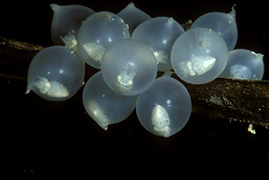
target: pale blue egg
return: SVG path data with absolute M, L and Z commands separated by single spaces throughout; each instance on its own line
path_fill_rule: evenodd
M 231 9 L 233 10 L 229 13 L 215 12 L 211 12 L 203 15 L 196 19 L 193 23 L 191 27 L 191 28 L 204 27 L 209 28 L 216 31 L 217 32 L 222 36 L 226 43 L 228 48 L 228 50 L 232 50 L 235 46 L 237 42 L 238 36 L 238 31 L 235 17 L 236 13 L 234 8 Z
M 78 49 L 80 57 L 88 64 L 91 66 L 100 69 L 100 62 L 107 47 L 108 47 L 113 43 L 121 39 L 130 38 L 128 27 L 121 17 L 115 14 L 110 12 L 99 12 L 92 15 L 85 20 L 81 26 L 78 33 Z
M 228 59 L 228 51 L 226 43 L 223 39 L 218 33 L 213 30 L 206 28 L 194 28 L 187 31 L 180 36 L 175 42 L 172 48 L 171 55 L 171 60 L 172 66 L 176 74 L 183 80 L 189 83 L 194 84 L 203 84 L 212 81 L 218 77 L 222 72 L 226 66 Z
M 51 35 L 53 43 L 59 45 L 67 45 L 65 46 L 71 49 L 76 49 L 77 41 L 76 39 L 79 28 L 84 20 L 92 14 L 95 12 L 91 9 L 85 6 L 79 5 L 63 5 L 63 6 L 55 4 L 50 5 L 54 13 L 53 16 L 51 27 Z
M 172 46 L 175 41 L 181 34 L 185 32 L 185 31 L 181 25 L 172 18 L 166 17 L 157 17 L 148 20 L 140 24 L 135 30 L 132 35 L 132 39 L 135 39 L 140 41 L 146 44 L 152 51 L 155 57 L 158 64 L 158 70 L 160 71 L 164 71 L 164 72 L 172 69 L 172 67 L 170 57 Z
M 84 107 L 90 116 L 99 126 L 105 130 L 108 130 L 108 125 L 118 123 L 126 119 L 133 111 L 135 107 L 136 96 L 123 96 L 116 93 L 109 88 L 105 83 L 102 76 L 101 72 L 98 72 L 89 79 L 85 85 L 83 92 L 83 101 Z
M 239 79 L 256 80 L 262 80 L 264 72 L 263 55 L 264 54 L 256 53 L 254 52 L 249 50 L 243 49 L 237 49 L 230 51 L 228 54 L 228 62 L 226 67 L 220 76 L 220 77 L 229 78 Z
M 186 88 L 180 82 L 173 78 L 164 76 L 156 79 L 152 86 L 146 91 L 138 96 L 136 104 L 136 112 L 138 119 L 144 128 L 151 133 L 156 135 L 165 137 L 169 137 L 179 132 L 187 123 L 190 117 L 192 109 L 191 99 L 189 94 Z
M 42 50 L 35 55 L 29 67 L 28 74 L 27 85 L 27 89 L 26 93 L 29 93 L 31 91 L 35 92 L 36 94 L 45 99 L 53 101 L 62 101 L 68 99 L 74 95 L 75 95 L 82 85 L 84 80 L 85 70 L 85 62 L 81 61 L 77 54 L 73 52 L 69 49 L 65 47 L 61 46 L 52 46 Z
M 118 15 L 123 19 L 128 26 L 129 28 L 130 34 L 132 34 L 134 30 L 138 25 L 147 20 L 151 18 L 148 14 L 141 10 L 137 8 L 134 4 L 135 3 L 129 3 L 126 7 L 117 14 Z
M 156 76 L 157 72 L 157 64 L 154 56 L 151 50 L 146 45 L 141 42 L 131 39 L 123 39 L 125 40 L 120 40 L 114 43 L 108 47 L 101 62 L 101 68 L 102 74 L 107 85 L 114 91 L 118 93 L 123 95 L 132 96 L 137 95 L 143 92 L 151 86 Z

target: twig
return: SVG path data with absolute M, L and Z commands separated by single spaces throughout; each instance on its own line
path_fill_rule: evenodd
M 187 88 L 191 95 L 193 107 L 192 113 L 207 118 L 218 120 L 236 121 L 253 124 L 260 125 L 266 128 L 269 128 L 269 81 L 239 80 L 225 79 L 219 78 L 209 83 L 201 85 L 194 85 L 183 82 L 174 74 L 171 76 L 181 81 Z M 34 55 L 44 47 L 23 42 L 22 42 L 0 37 L 0 76 L 4 77 L 13 78 L 20 80 L 26 80 L 28 67 Z M 87 67 L 86 79 L 98 70 Z

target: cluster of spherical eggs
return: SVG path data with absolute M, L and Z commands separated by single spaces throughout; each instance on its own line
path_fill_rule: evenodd
M 144 128 L 155 135 L 166 137 L 173 135 L 180 131 L 187 123 L 192 109 L 190 96 L 186 88 L 169 74 L 173 70 L 184 81 L 194 84 L 202 84 L 207 83 L 219 77 L 247 79 L 262 79 L 264 70 L 263 63 L 263 55 L 248 50 L 240 49 L 233 50 L 237 41 L 237 28 L 234 9 L 229 13 L 214 12 L 205 14 L 198 18 L 186 32 L 179 23 L 170 17 L 158 17 L 152 18 L 131 3 L 117 14 L 105 11 L 101 12 L 95 12 L 87 7 L 79 5 L 69 5 L 63 6 L 51 4 L 54 14 L 51 29 L 52 40 L 57 45 L 46 48 L 38 53 L 33 59 L 29 66 L 27 92 L 33 91 L 42 98 L 53 101 L 62 101 L 70 98 L 84 85 L 85 63 L 93 67 L 102 70 L 95 74 L 87 81 L 83 90 L 83 103 L 87 113 L 106 131 L 109 125 L 123 121 L 136 109 L 137 117 Z M 156 78 L 157 71 L 167 72 L 161 77 Z

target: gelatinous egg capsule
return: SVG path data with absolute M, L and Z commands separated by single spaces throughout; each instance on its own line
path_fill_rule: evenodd
M 137 8 L 134 4 L 135 3 L 129 3 L 126 7 L 117 14 L 118 15 L 122 18 L 129 27 L 130 34 L 132 34 L 135 28 L 141 23 L 151 18 L 148 14 L 141 10 Z
M 181 130 L 185 126 L 189 119 L 192 110 L 191 99 L 189 94 L 186 88 L 180 82 L 173 78 L 164 76 L 164 77 L 157 78 L 151 87 L 143 93 L 138 96 L 136 104 L 136 111 L 138 119 L 144 128 L 151 133 L 156 135 L 165 137 L 169 137 L 175 134 Z
M 226 67 L 220 76 L 220 77 L 229 78 L 239 79 L 256 80 L 262 80 L 264 72 L 263 55 L 264 54 L 256 53 L 254 52 L 249 50 L 243 49 L 237 49 L 230 51 L 228 54 L 228 62 Z
M 175 42 L 172 48 L 171 55 L 171 60 L 172 66 L 177 75 L 183 80 L 189 83 L 194 84 L 203 84 L 211 81 L 218 77 L 222 72 L 227 64 L 228 56 L 228 51 L 227 46 L 225 42 L 221 36 L 216 32 L 210 29 L 206 28 L 194 28 L 187 31 L 180 36 Z
M 141 41 L 147 45 L 152 50 L 158 64 L 158 70 L 160 71 L 164 71 L 164 72 L 172 69 L 172 67 L 170 57 L 172 46 L 174 42 L 181 34 L 185 32 L 185 31 L 181 25 L 172 18 L 164 17 L 157 17 L 148 20 L 140 24 L 135 30 L 132 35 L 132 39 L 135 39 Z
M 28 74 L 28 78 L 27 89 L 26 93 L 32 91 L 41 97 L 47 100 L 56 101 L 62 101 L 68 99 L 74 95 L 78 91 L 82 85 L 84 80 L 85 68 L 85 62 L 81 61 L 79 57 L 69 49 L 63 46 L 52 46 L 42 50 L 35 55 L 29 67 Z
M 238 36 L 238 31 L 236 21 L 236 13 L 234 7 L 232 7 L 232 11 L 229 13 L 215 12 L 211 12 L 203 15 L 196 19 L 193 23 L 191 27 L 191 28 L 204 27 L 209 28 L 216 31 L 217 32 L 222 36 L 226 43 L 228 48 L 228 50 L 233 50 L 237 42 Z
M 99 12 L 92 15 L 85 20 L 81 26 L 78 33 L 78 46 L 79 54 L 84 61 L 91 66 L 96 68 L 100 68 L 100 62 L 107 47 L 117 40 L 123 39 L 130 38 L 128 27 L 124 21 L 117 15 L 110 12 Z
M 83 92 L 83 101 L 84 107 L 92 119 L 102 128 L 107 131 L 108 125 L 117 123 L 122 121 L 126 119 L 133 111 L 135 107 L 136 96 L 123 96 L 116 93 L 109 88 L 105 83 L 102 76 L 101 72 L 99 71 L 90 78 L 85 85 Z
M 116 42 L 109 46 L 106 51 L 101 62 L 101 68 L 102 74 L 107 85 L 114 91 L 118 93 L 123 95 L 132 96 L 137 95 L 143 92 L 151 86 L 154 81 L 157 73 L 157 64 L 154 56 L 151 50 L 146 45 L 141 42 L 131 39 L 124 39 Z
M 94 13 L 95 12 L 91 9 L 85 6 L 79 5 L 65 5 L 63 6 L 55 4 L 50 5 L 54 13 L 52 22 L 51 27 L 51 35 L 53 43 L 59 45 L 64 45 L 72 50 L 76 50 L 77 48 L 77 35 L 79 28 L 84 20 L 88 17 Z

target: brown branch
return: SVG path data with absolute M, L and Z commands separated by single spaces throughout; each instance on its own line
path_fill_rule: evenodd
M 0 75 L 3 76 L 7 76 L 12 77 L 18 79 L 26 80 L 28 68 L 31 61 L 34 55 L 44 47 L 36 45 L 35 45 L 23 42 L 5 38 L 1 37 L 0 38 Z
M 232 121 L 236 121 L 243 122 L 260 125 L 269 128 L 269 81 L 257 81 L 239 80 L 225 79 L 219 78 L 211 82 L 203 85 L 193 85 L 182 82 L 186 87 L 189 91 L 191 95 L 193 106 L 193 113 L 202 116 L 209 118 L 212 118 L 217 120 L 222 119 Z
M 182 82 L 188 89 L 191 95 L 193 106 L 193 114 L 216 120 L 223 120 L 244 122 L 263 126 L 269 129 L 269 81 L 253 81 L 241 80 L 223 79 L 219 78 L 209 83 L 202 85 L 194 85 L 183 82 L 174 74 L 172 76 Z M 22 80 L 26 80 L 28 67 L 34 55 L 44 47 L 0 37 L 0 76 Z M 88 78 L 98 70 L 87 67 L 86 79 Z

